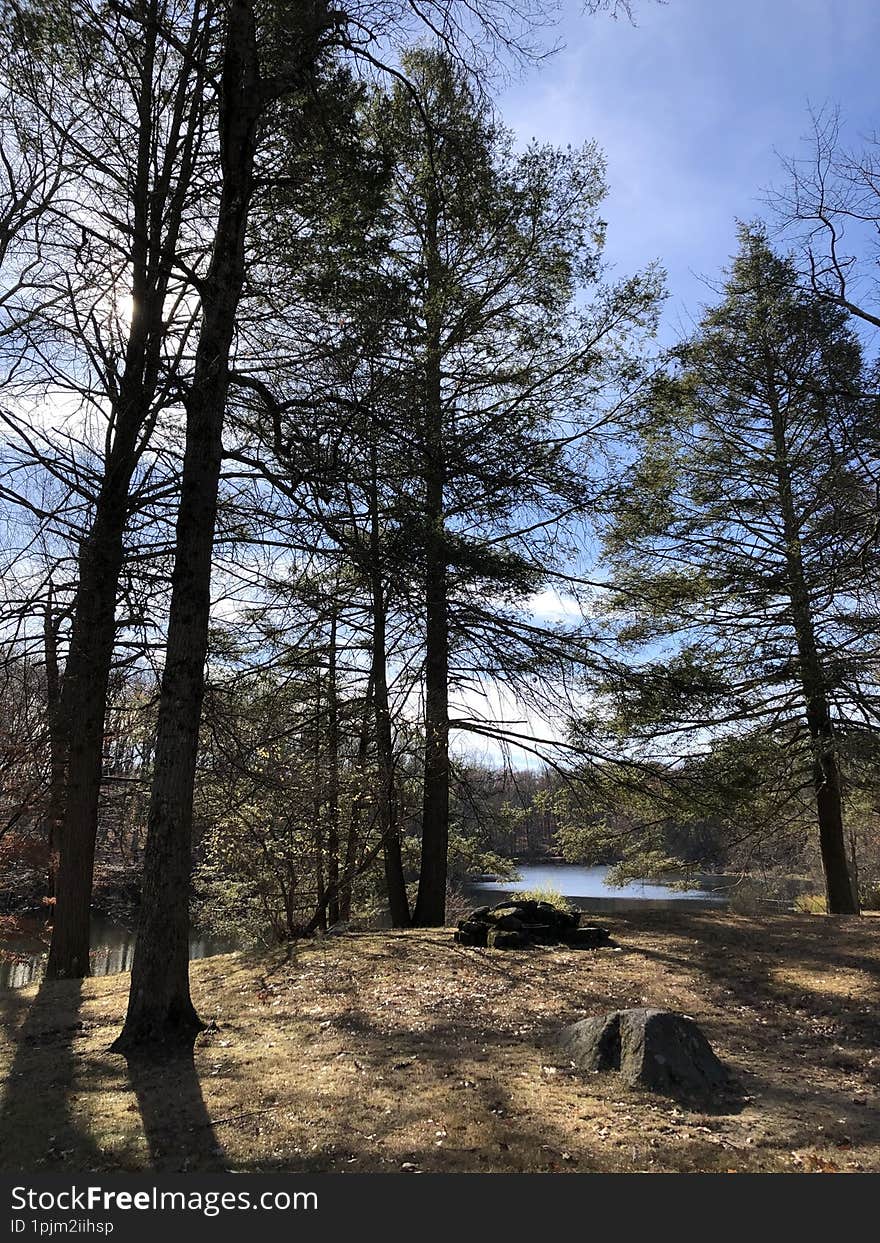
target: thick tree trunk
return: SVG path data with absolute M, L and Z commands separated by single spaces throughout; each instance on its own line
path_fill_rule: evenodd
M 370 561 L 372 628 L 372 678 L 378 785 L 377 794 L 378 819 L 382 845 L 386 887 L 391 920 L 394 927 L 409 927 L 411 920 L 402 856 L 398 817 L 392 730 L 388 687 L 385 591 L 381 566 L 380 529 L 376 475 L 376 444 L 371 447 L 370 540 Z
M 150 404 L 144 387 L 148 336 L 148 230 L 152 95 L 156 36 L 155 19 L 147 24 L 141 73 L 139 143 L 132 205 L 135 223 L 132 246 L 132 317 L 120 396 L 112 415 L 116 431 L 105 464 L 104 480 L 96 501 L 92 528 L 80 546 L 77 589 L 60 715 L 69 725 L 65 814 L 59 838 L 55 920 L 47 967 L 48 978 L 79 977 L 89 975 L 89 928 L 108 683 L 115 639 L 115 615 L 130 484 L 136 462 L 135 443 Z
M 132 197 L 131 270 L 132 312 L 122 377 L 110 417 L 113 434 L 91 528 L 80 547 L 78 580 L 69 650 L 59 707 L 62 728 L 68 732 L 64 816 L 58 832 L 55 921 L 47 968 L 48 978 L 87 976 L 89 972 L 89 928 L 108 687 L 115 639 L 117 593 L 124 556 L 124 536 L 132 477 L 139 457 L 139 443 L 156 397 L 164 329 L 162 315 L 186 196 L 199 112 L 191 103 L 189 117 L 185 106 L 199 79 L 188 62 L 176 87 L 175 108 L 165 140 L 164 163 L 157 180 L 152 182 L 156 140 L 154 75 L 158 30 L 156 2 L 151 2 L 145 14 L 138 108 L 138 146 Z M 194 9 L 188 52 L 193 52 L 200 37 L 201 14 Z M 172 174 L 177 167 L 177 185 L 172 190 Z
M 818 645 L 801 551 L 800 530 L 795 504 L 783 417 L 771 385 L 771 402 L 776 458 L 776 471 L 785 539 L 790 601 L 799 659 L 799 669 L 808 727 L 814 754 L 813 774 L 816 798 L 820 851 L 825 881 L 828 914 L 860 914 L 858 895 L 848 869 L 843 819 L 840 776 L 834 729 L 826 687 L 826 680 Z
M 414 923 L 419 926 L 443 926 L 445 918 L 448 852 L 449 780 L 448 662 L 449 650 L 447 584 L 447 556 L 444 515 L 445 466 L 441 378 L 441 324 L 438 304 L 442 274 L 438 243 L 439 203 L 430 199 L 426 215 L 426 313 L 427 345 L 424 398 L 425 418 L 425 577 L 426 646 L 425 659 L 425 743 L 421 865 Z
M 118 581 L 122 562 L 122 532 L 125 508 L 118 495 L 108 499 L 105 487 L 91 533 L 81 549 L 78 586 L 72 631 L 59 710 L 61 726 L 68 740 L 64 816 L 58 836 L 58 864 L 55 881 L 55 914 L 47 968 L 47 978 L 82 977 L 89 974 L 90 916 L 107 692 L 115 635 L 115 612 Z
M 826 906 L 829 914 L 858 915 L 860 910 L 857 892 L 849 871 L 844 834 L 839 770 L 832 734 L 815 718 L 810 729 L 819 752 L 814 769 L 814 781 L 816 789 L 821 855 L 826 888 Z
M 382 844 L 386 889 L 392 926 L 398 928 L 410 926 L 411 919 L 403 865 L 398 816 L 397 798 L 384 640 L 384 615 L 377 623 L 376 614 L 382 612 L 382 604 L 374 611 L 374 645 L 373 664 L 375 725 L 378 779 L 377 801 L 378 805 L 378 821 Z
M 228 10 L 219 125 L 223 179 L 212 257 L 203 292 L 203 315 L 191 388 L 186 403 L 186 438 L 165 661 L 159 706 L 154 771 L 144 864 L 143 898 L 125 1027 L 113 1048 L 128 1055 L 158 1055 L 190 1045 L 201 1025 L 190 998 L 188 960 L 192 809 L 208 634 L 212 558 L 231 344 L 244 276 L 244 242 L 253 181 L 253 165 L 262 101 L 254 17 L 251 0 L 231 0 Z

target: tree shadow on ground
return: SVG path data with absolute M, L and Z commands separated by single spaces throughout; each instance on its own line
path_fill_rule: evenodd
M 679 953 L 633 945 L 630 952 L 697 972 L 704 978 L 707 995 L 721 1008 L 741 1007 L 748 1011 L 790 1012 L 818 1035 L 874 1050 L 880 1042 L 880 982 L 877 978 L 876 957 L 862 951 L 862 938 L 880 935 L 880 921 L 838 921 L 816 916 L 791 916 L 773 925 L 743 916 L 727 925 L 724 944 L 719 944 L 709 916 L 693 915 L 686 918 L 668 917 L 651 928 L 675 943 Z
M 338 1108 L 323 1100 L 321 1126 L 310 1149 L 301 1146 L 294 1152 L 280 1140 L 277 1154 L 237 1164 L 236 1169 L 266 1172 L 389 1172 L 461 1170 L 507 1172 L 551 1170 L 572 1158 L 550 1143 L 542 1118 L 530 1115 L 514 1089 L 491 1075 L 490 1061 L 463 1080 L 463 1064 L 471 1065 L 487 1035 L 485 1029 L 465 1023 L 438 1023 L 422 1031 L 412 1031 L 404 1023 L 377 1022 L 354 1004 L 337 1027 L 350 1051 L 346 1058 L 353 1087 L 350 1096 L 339 1084 Z M 298 1092 L 278 1104 L 277 1111 L 306 1117 L 316 1109 L 311 1086 L 305 1076 Z M 601 1168 L 597 1157 L 582 1148 L 578 1169 Z M 504 1057 L 516 1040 L 499 1039 L 492 1060 Z
M 158 1172 L 223 1171 L 228 1168 L 205 1103 L 193 1053 L 189 1050 L 159 1061 L 130 1057 L 126 1059 L 128 1081 L 135 1094 L 149 1153 L 149 1167 Z
M 82 999 L 82 980 L 43 982 L 31 1002 L 13 990 L 3 995 L 0 1016 L 8 1039 L 15 1048 L 0 1107 L 0 1167 L 4 1170 L 60 1170 L 75 1152 L 77 1168 L 100 1169 L 104 1164 L 102 1151 L 77 1117 L 77 1101 L 84 1086 L 78 1082 L 79 1062 L 74 1046 L 88 1026 L 79 1018 Z
M 43 981 L 34 997 L 13 989 L 0 994 L 0 1021 L 10 1053 L 9 1069 L 0 1103 L 0 1170 L 89 1171 L 144 1167 L 144 1145 L 148 1168 L 158 1171 L 195 1169 L 221 1171 L 227 1168 L 207 1112 L 192 1052 L 158 1064 L 127 1061 L 95 1048 L 95 1041 L 103 1038 L 106 1019 L 82 1020 L 83 980 Z M 131 1135 L 128 1117 L 139 1112 L 144 1133 Z M 119 1149 L 120 1131 L 128 1132 L 126 1145 Z M 89 1106 L 98 1101 L 98 1112 Z
M 727 922 L 722 945 L 709 915 L 659 918 L 650 930 L 663 937 L 664 948 L 632 944 L 630 952 L 658 963 L 689 970 L 713 1011 L 712 1021 L 724 1040 L 741 1044 L 743 1085 L 767 1108 L 777 1109 L 793 1118 L 791 1144 L 803 1143 L 806 1132 L 795 1119 L 814 1119 L 821 1133 L 845 1118 L 850 1133 L 864 1140 L 880 1132 L 880 1115 L 876 1107 L 876 1070 L 871 1061 L 880 1053 L 880 988 L 872 949 L 880 932 L 880 920 L 834 920 L 819 916 L 789 916 L 772 923 L 744 916 Z
M 691 915 L 677 919 L 608 920 L 625 953 L 540 950 L 509 954 L 455 947 L 450 932 L 355 937 L 297 946 L 294 953 L 205 963 L 197 974 L 199 1008 L 216 1023 L 196 1044 L 195 1057 L 164 1064 L 129 1064 L 107 1051 L 126 989 L 101 986 L 90 993 L 88 1035 L 76 1043 L 83 1061 L 75 1092 L 91 1091 L 95 1131 L 116 1149 L 88 1157 L 98 1169 L 339 1172 L 621 1170 L 791 1169 L 792 1149 L 808 1155 L 820 1142 L 835 1161 L 876 1161 L 877 1117 L 868 1100 L 853 1105 L 876 1017 L 870 1016 L 880 924 L 844 930 L 824 920 L 775 922 Z M 590 1014 L 638 1005 L 677 1009 L 694 1017 L 758 1103 L 726 1118 L 675 1109 L 671 1100 L 626 1090 L 614 1076 L 575 1075 L 555 1040 L 562 1026 Z M 0 1012 L 15 1042 L 30 1002 L 0 996 Z M 853 1075 L 840 1071 L 839 1058 L 853 1062 Z M 47 1027 L 64 1025 L 53 1006 Z

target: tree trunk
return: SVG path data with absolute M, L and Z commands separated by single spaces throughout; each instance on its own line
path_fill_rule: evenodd
M 253 164 L 262 104 L 255 26 L 251 0 L 231 0 L 228 8 L 219 123 L 223 178 L 213 252 L 203 291 L 202 319 L 192 384 L 186 402 L 186 438 L 165 661 L 160 698 L 153 779 L 144 864 L 143 898 L 125 1026 L 113 1049 L 127 1054 L 156 1055 L 190 1045 L 202 1025 L 191 1002 L 189 983 L 189 898 L 193 796 L 208 636 L 212 558 L 231 344 L 245 271 L 245 232 L 253 184 Z
M 443 926 L 445 919 L 448 849 L 449 791 L 448 722 L 448 626 L 446 602 L 446 565 L 444 555 L 435 549 L 429 553 L 426 600 L 427 610 L 425 673 L 425 744 L 421 866 L 414 922 L 419 926 Z
M 162 316 L 189 179 L 199 110 L 190 104 L 189 118 L 184 106 L 200 79 L 188 62 L 176 88 L 176 106 L 169 132 L 165 136 L 164 165 L 155 183 L 151 180 L 156 141 L 154 76 L 158 27 L 155 1 L 145 14 L 138 106 L 138 146 L 132 198 L 131 267 L 132 314 L 119 392 L 111 411 L 113 433 L 90 532 L 81 545 L 70 645 L 59 707 L 62 729 L 69 729 L 64 817 L 59 829 L 55 919 L 47 967 L 48 978 L 87 976 L 89 972 L 89 928 L 108 687 L 115 639 L 117 593 L 124 556 L 124 537 L 131 481 L 143 443 L 139 444 L 157 393 L 164 330 Z M 200 37 L 201 16 L 194 10 L 188 53 L 193 52 Z M 179 158 L 177 184 L 172 191 L 172 173 Z
M 46 701 L 50 757 L 50 778 L 44 824 L 48 855 L 47 878 L 47 898 L 55 898 L 60 833 L 63 825 L 66 775 L 67 739 L 60 711 L 61 678 L 58 657 L 58 625 L 53 614 L 53 594 L 51 580 L 44 618 L 44 652 L 46 676 Z
M 378 779 L 377 806 L 389 910 L 393 927 L 409 927 L 411 919 L 403 865 L 398 820 L 397 797 L 387 673 L 387 649 L 385 593 L 381 565 L 376 446 L 374 442 L 371 447 L 370 532 L 370 566 L 372 629 L 372 664 L 371 669 Z
M 327 718 L 328 722 L 327 755 L 328 777 L 327 810 L 328 821 L 327 840 L 327 869 L 328 921 L 331 926 L 340 921 L 339 881 L 339 717 L 337 687 L 337 611 L 334 603 L 331 619 L 328 660 Z
M 314 916 L 309 922 L 308 927 L 311 932 L 316 929 L 327 930 L 327 892 L 324 871 L 324 858 L 323 827 L 321 821 L 323 806 L 322 760 L 321 749 L 322 717 L 322 679 L 320 666 L 317 671 L 315 705 L 313 751 L 313 777 L 312 781 L 313 799 L 313 821 L 314 869 L 316 892 L 316 903 Z
M 448 846 L 449 793 L 448 722 L 448 650 L 447 556 L 444 514 L 445 469 L 441 379 L 441 324 L 438 306 L 441 266 L 437 237 L 439 204 L 430 197 L 426 214 L 426 306 L 427 350 L 425 368 L 425 574 L 426 645 L 425 662 L 425 743 L 421 865 L 414 923 L 419 926 L 442 926 L 445 922 Z
M 79 579 L 70 644 L 58 713 L 68 743 L 64 815 L 58 836 L 58 859 L 54 923 L 46 973 L 48 978 L 80 978 L 89 975 L 90 916 L 107 692 L 115 635 L 115 612 L 118 581 L 122 560 L 122 536 L 125 508 L 117 494 L 109 498 L 104 488 L 91 532 L 80 551 Z
M 844 834 L 839 769 L 832 733 L 817 714 L 811 714 L 810 730 L 819 753 L 814 768 L 820 838 L 820 849 L 826 888 L 826 906 L 829 914 L 854 915 L 861 914 L 857 893 L 849 872 Z
M 813 775 L 816 798 L 820 850 L 826 889 L 826 905 L 829 914 L 860 914 L 858 895 L 848 870 L 843 820 L 840 776 L 834 730 L 801 552 L 800 529 L 795 506 L 783 416 L 771 380 L 770 391 L 777 479 L 782 516 L 790 599 L 808 727 L 814 754 Z
M 352 884 L 357 864 L 358 847 L 360 842 L 360 828 L 364 802 L 363 782 L 367 764 L 370 730 L 369 726 L 373 702 L 373 682 L 371 673 L 368 682 L 358 740 L 356 767 L 358 786 L 353 800 L 346 841 L 346 846 L 340 895 L 340 920 L 347 921 L 351 918 L 352 898 Z

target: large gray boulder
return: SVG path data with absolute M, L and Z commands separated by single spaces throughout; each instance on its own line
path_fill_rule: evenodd
M 566 1028 L 561 1034 L 561 1046 L 578 1068 L 588 1071 L 618 1071 L 629 1086 L 677 1097 L 712 1098 L 730 1091 L 733 1081 L 695 1021 L 682 1014 L 650 1008 L 633 1008 L 587 1019 Z
M 621 1048 L 620 1025 L 620 1011 L 600 1016 L 588 1018 L 563 1029 L 560 1039 L 563 1049 L 579 1069 L 592 1072 L 601 1072 L 620 1069 Z

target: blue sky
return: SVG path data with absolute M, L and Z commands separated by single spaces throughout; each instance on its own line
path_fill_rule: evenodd
M 606 153 L 611 191 L 602 214 L 609 221 L 607 255 L 622 275 L 658 258 L 667 269 L 670 297 L 664 312 L 664 338 L 674 335 L 713 297 L 701 278 L 716 280 L 735 246 L 735 219 L 766 215 L 761 190 L 785 179 L 776 153 L 795 154 L 810 129 L 808 106 L 840 105 L 846 137 L 856 143 L 859 135 L 880 127 L 877 82 L 877 54 L 880 49 L 880 4 L 875 0 L 669 0 L 662 8 L 649 0 L 637 0 L 637 27 L 605 15 L 583 16 L 579 0 L 566 0 L 560 33 L 565 49 L 502 93 L 499 102 L 504 117 L 521 138 L 576 144 L 594 137 Z
M 662 339 L 669 342 L 685 330 L 715 296 L 704 279 L 717 283 L 736 244 L 736 219 L 771 218 L 763 199 L 767 187 L 786 181 L 778 155 L 806 154 L 811 125 L 809 107 L 840 106 L 843 138 L 856 146 L 859 136 L 880 128 L 880 93 L 877 86 L 877 54 L 880 49 L 880 0 L 669 0 L 662 8 L 649 0 L 637 0 L 637 27 L 603 16 L 584 17 L 580 0 L 564 0 L 565 13 L 559 32 L 566 48 L 501 93 L 499 109 L 523 142 L 533 137 L 561 145 L 595 139 L 607 155 L 610 193 L 601 213 L 609 223 L 606 254 L 621 275 L 657 259 L 666 267 L 669 298 L 664 309 Z M 569 614 L 574 603 L 546 593 L 535 600 L 535 612 L 557 620 Z M 499 692 L 498 713 L 516 719 L 518 709 Z M 533 767 L 535 759 L 518 754 L 517 761 Z M 498 758 L 498 748 L 485 748 L 490 761 Z M 540 734 L 554 731 L 531 721 Z

